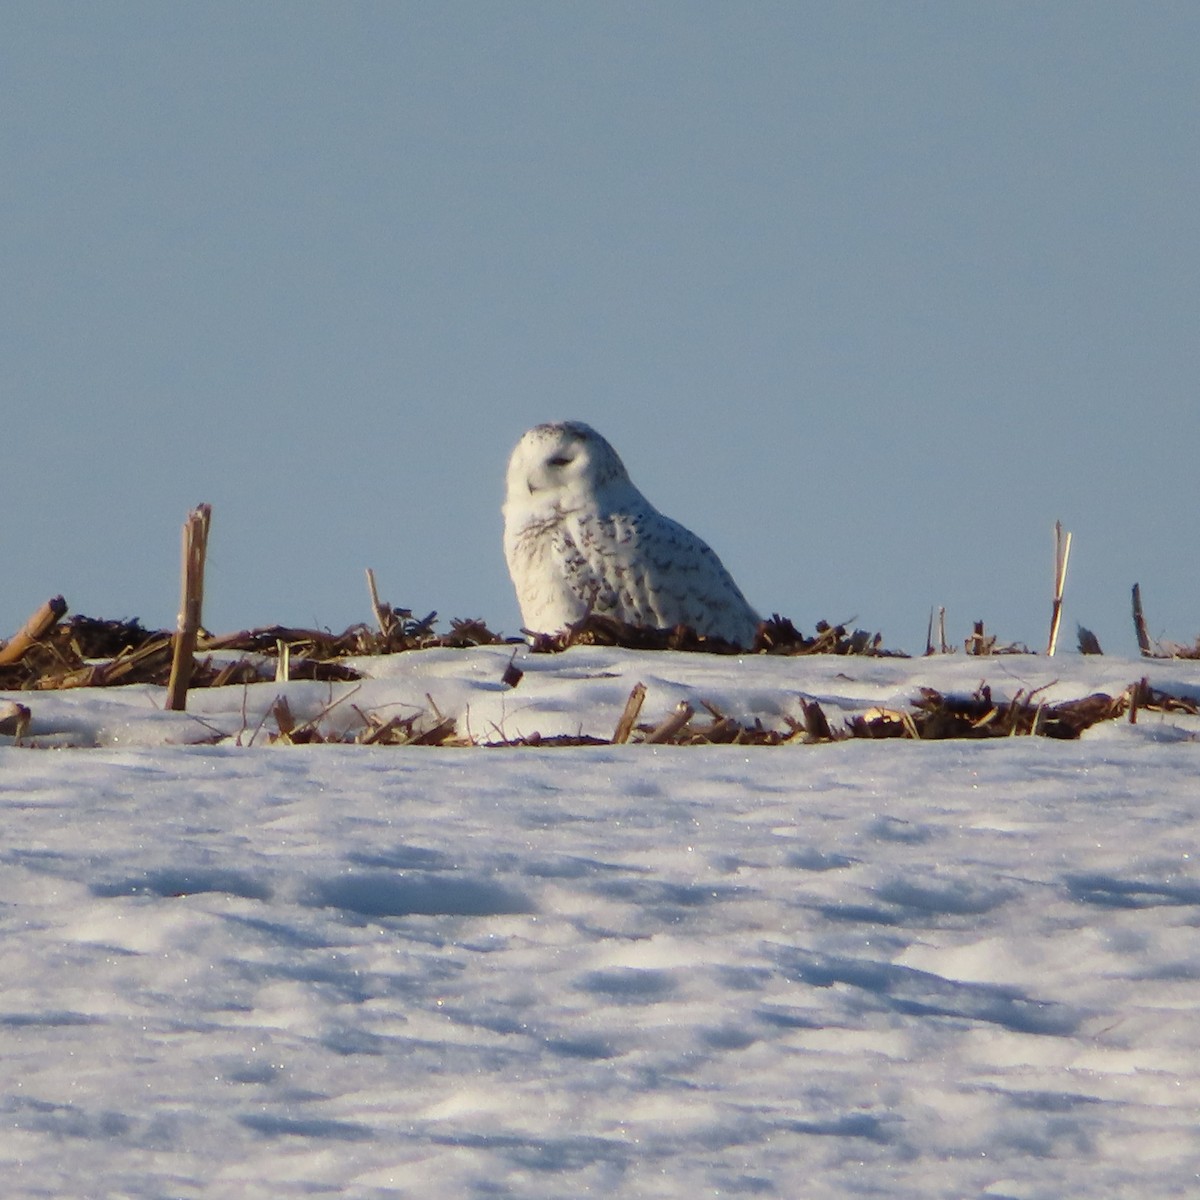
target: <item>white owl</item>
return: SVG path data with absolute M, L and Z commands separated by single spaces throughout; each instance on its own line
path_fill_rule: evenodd
M 554 633 L 594 612 L 638 627 L 671 628 L 684 623 L 702 634 L 745 647 L 751 646 L 760 620 L 711 548 L 683 526 L 661 514 L 636 488 L 613 447 L 587 424 L 572 421 L 537 425 L 523 435 L 510 457 L 503 510 L 505 554 L 527 630 Z

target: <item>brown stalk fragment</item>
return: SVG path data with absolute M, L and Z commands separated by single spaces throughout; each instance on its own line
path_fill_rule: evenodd
M 632 688 L 616 727 L 612 739 L 613 744 L 625 744 L 629 739 L 641 710 L 646 694 L 646 688 L 643 683 L 639 682 Z
M 643 740 L 647 744 L 661 744 L 671 742 L 681 730 L 688 725 L 694 715 L 694 708 L 686 701 L 680 701 L 673 712 L 656 727 L 652 728 Z
M 28 729 L 31 719 L 31 711 L 27 706 L 14 702 L 2 702 L 0 706 L 0 735 L 12 736 L 19 744 Z
M 0 665 L 10 665 L 20 662 L 30 650 L 37 646 L 58 623 L 67 611 L 67 605 L 63 596 L 55 596 L 46 601 L 27 621 L 14 637 L 0 647 Z
M 827 718 L 818 702 L 801 697 L 800 704 L 803 721 L 803 729 L 809 740 L 821 742 L 835 740 Z
M 280 695 L 276 700 L 272 708 L 272 715 L 275 719 L 280 740 L 290 741 L 296 729 L 296 723 L 286 696 Z
M 515 661 L 517 652 L 515 649 L 502 675 L 501 682 L 506 686 L 514 688 L 520 683 L 525 672 L 520 668 L 516 666 Z
M 456 730 L 456 720 L 452 717 L 446 717 L 428 729 L 411 737 L 405 744 L 410 745 L 437 746 L 446 744 L 454 737 Z

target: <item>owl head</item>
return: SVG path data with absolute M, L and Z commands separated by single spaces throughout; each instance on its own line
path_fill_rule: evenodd
M 508 465 L 506 506 L 521 507 L 540 506 L 541 502 L 556 504 L 571 500 L 584 501 L 593 498 L 605 488 L 614 484 L 629 486 L 628 474 L 619 456 L 606 439 L 588 425 L 576 420 L 536 425 L 524 434 L 513 451 Z

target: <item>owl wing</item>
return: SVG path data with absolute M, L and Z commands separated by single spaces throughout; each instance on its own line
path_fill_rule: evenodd
M 624 507 L 620 512 L 581 515 L 565 523 L 560 534 L 562 562 L 584 602 L 584 610 L 605 613 L 627 623 L 643 627 L 668 628 L 685 623 L 700 632 L 746 646 L 752 642 L 759 619 L 715 553 L 697 536 L 645 502 Z

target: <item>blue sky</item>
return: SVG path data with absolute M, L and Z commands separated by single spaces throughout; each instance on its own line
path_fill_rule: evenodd
M 370 617 L 362 569 L 371 565 L 392 604 L 520 628 L 502 557 L 500 511 L 506 455 L 529 424 L 566 417 L 588 420 L 610 438 L 647 496 L 710 541 L 758 608 L 812 623 L 855 618 L 894 646 L 920 651 L 931 606 L 944 605 L 956 640 L 980 617 L 1003 638 L 1043 648 L 1050 614 L 1055 519 L 1074 532 L 1063 641 L 1084 622 L 1111 653 L 1134 651 L 1128 588 L 1140 580 L 1153 633 L 1189 643 L 1200 631 L 1196 519 L 1200 308 L 1200 8 L 1193 3 L 810 3 L 65 4 L 41 1 L 0 6 L 0 434 L 5 500 L 0 532 L 0 637 L 55 592 L 79 612 L 171 625 L 178 602 L 179 525 L 195 503 L 214 504 L 205 622 L 219 631 L 277 622 L 341 627 Z

